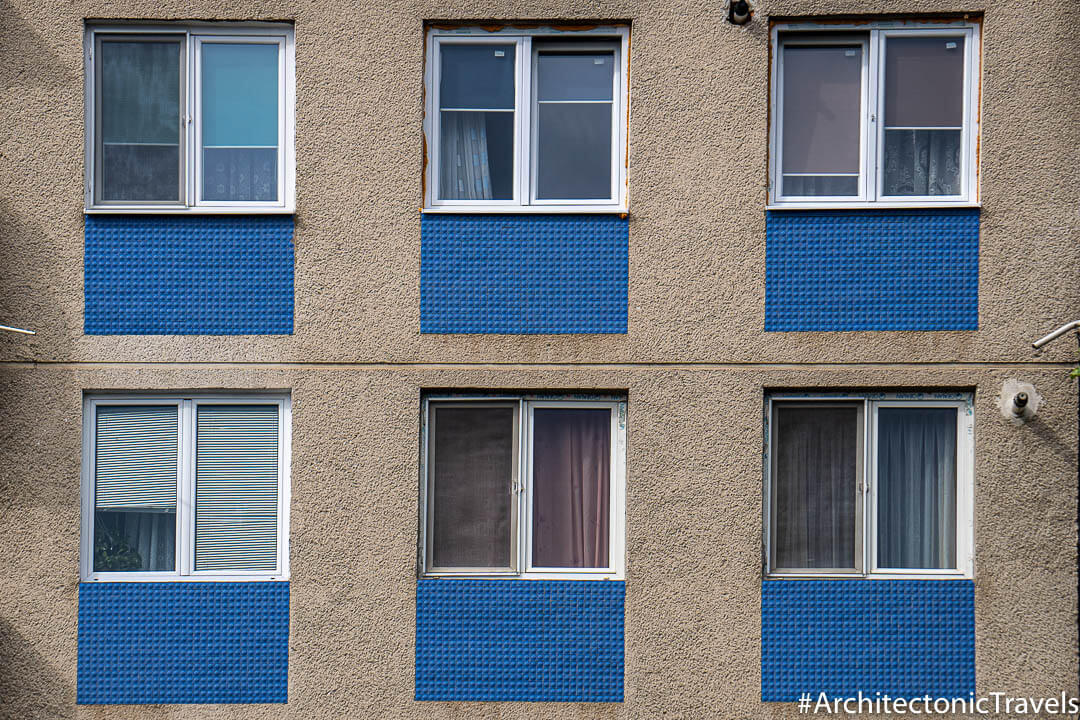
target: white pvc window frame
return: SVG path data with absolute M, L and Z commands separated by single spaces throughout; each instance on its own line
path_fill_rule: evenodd
M 422 408 L 420 487 L 420 569 L 423 577 L 471 577 L 537 579 L 625 580 L 625 542 L 626 434 L 627 404 L 625 399 L 591 398 L 576 399 L 531 395 L 432 396 L 423 398 Z M 431 555 L 430 538 L 433 511 L 428 499 L 433 490 L 433 469 L 430 459 L 428 441 L 432 406 L 462 406 L 471 403 L 487 406 L 510 406 L 514 408 L 514 426 L 516 437 L 511 485 L 512 499 L 511 568 L 439 568 L 430 565 L 428 559 Z M 533 411 L 538 408 L 605 409 L 610 411 L 611 424 L 609 496 L 609 519 L 608 566 L 600 568 L 550 568 L 534 566 L 532 562 L 532 447 Z
M 295 35 L 292 25 L 274 24 L 241 24 L 224 23 L 215 25 L 177 24 L 87 26 L 84 37 L 86 154 L 84 213 L 220 214 L 258 214 L 293 213 L 295 209 Z M 101 38 L 126 35 L 135 40 L 150 41 L 157 35 L 179 38 L 181 45 L 180 150 L 179 200 L 175 202 L 138 201 L 100 201 L 98 182 L 99 167 L 97 125 L 100 109 L 97 94 L 97 48 Z M 267 44 L 278 46 L 278 96 L 277 201 L 201 201 L 203 176 L 202 148 L 201 49 L 203 44 L 214 42 Z
M 769 152 L 768 209 L 840 209 L 930 207 L 975 207 L 979 206 L 978 169 L 979 108 L 981 61 L 980 24 L 971 22 L 882 21 L 862 24 L 838 23 L 776 23 L 771 30 L 772 57 L 770 97 L 771 114 Z M 885 54 L 888 37 L 952 36 L 964 38 L 964 102 L 961 144 L 961 193 L 957 195 L 889 196 L 883 193 L 884 109 Z M 787 196 L 782 194 L 783 83 L 784 79 L 783 49 L 786 44 L 799 45 L 821 44 L 861 46 L 863 67 L 861 88 L 859 194 L 851 196 Z M 829 39 L 821 39 L 820 33 L 833 34 Z M 850 32 L 850 40 L 843 36 Z
M 491 31 L 475 27 L 452 29 L 430 28 L 427 34 L 424 80 L 426 101 L 423 127 L 426 151 L 424 181 L 424 213 L 626 213 L 628 209 L 627 174 L 627 132 L 629 108 L 629 26 L 611 26 L 578 30 L 532 29 L 507 28 Z M 461 200 L 440 198 L 440 96 L 441 46 L 450 44 L 513 44 L 515 48 L 515 99 L 513 197 L 509 200 Z M 586 53 L 601 51 L 614 53 L 612 106 L 611 193 L 608 199 L 540 199 L 536 198 L 537 138 L 536 116 L 537 96 L 533 91 L 538 53 L 548 49 Z M 534 46 L 533 38 L 545 41 Z
M 83 448 L 81 490 L 80 578 L 84 582 L 270 581 L 283 581 L 289 578 L 289 531 L 291 440 L 291 399 L 289 395 L 256 393 L 236 394 L 86 395 L 83 402 Z M 277 564 L 274 570 L 198 571 L 194 569 L 196 497 L 195 476 L 196 450 L 196 410 L 201 404 L 214 405 L 236 404 L 277 406 L 279 419 L 278 456 Z M 129 406 L 134 405 L 175 405 L 178 410 L 178 447 L 175 566 L 173 571 L 98 572 L 93 569 L 94 542 L 96 435 L 97 408 L 104 406 Z
M 763 507 L 764 570 L 766 577 L 774 579 L 839 578 L 897 579 L 973 579 L 974 565 L 974 399 L 970 393 L 926 392 L 889 393 L 825 393 L 777 393 L 766 396 L 765 412 Z M 856 511 L 856 541 L 854 569 L 795 569 L 775 567 L 772 539 L 772 527 L 775 521 L 774 495 L 775 419 L 775 404 L 817 406 L 860 406 L 859 448 Z M 877 563 L 877 440 L 878 410 L 884 407 L 955 408 L 957 417 L 956 436 L 956 568 L 928 569 L 880 568 Z

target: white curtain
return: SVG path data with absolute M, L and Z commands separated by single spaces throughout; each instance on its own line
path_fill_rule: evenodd
M 488 155 L 488 140 L 484 113 L 462 112 L 442 112 L 441 197 L 448 199 L 484 200 L 493 198 Z
M 878 565 L 883 568 L 938 569 L 955 568 L 956 507 L 956 410 L 952 408 L 880 408 L 878 418 Z
M 885 164 L 884 195 L 898 195 L 931 196 L 960 194 L 961 130 L 887 130 L 885 134 Z

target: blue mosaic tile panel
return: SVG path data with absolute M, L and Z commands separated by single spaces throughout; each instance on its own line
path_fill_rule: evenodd
M 294 222 L 290 215 L 235 216 L 87 215 L 85 221 L 85 293 L 84 332 L 89 335 L 139 334 L 184 335 L 292 334 L 293 328 Z
M 855 697 L 859 691 L 872 698 L 878 692 L 895 697 L 967 698 L 975 689 L 974 583 L 970 580 L 778 580 L 762 582 L 762 701 L 797 701 L 802 693 L 809 692 L 816 698 L 823 691 L 830 697 Z
M 627 332 L 628 279 L 628 220 L 615 215 L 460 215 L 426 214 L 421 220 L 421 333 L 550 334 Z
M 911 210 L 817 211 L 769 211 L 766 220 L 766 331 L 947 330 L 976 330 L 978 326 L 978 275 L 979 209 L 921 209 Z
M 287 698 L 289 611 L 289 582 L 153 582 L 149 583 L 82 583 L 79 588 L 77 703 L 82 704 L 241 703 L 285 703 Z
M 569 581 L 465 579 L 442 578 L 418 581 L 415 696 L 417 700 L 454 701 L 524 701 L 619 702 L 623 701 L 625 583 L 620 581 Z

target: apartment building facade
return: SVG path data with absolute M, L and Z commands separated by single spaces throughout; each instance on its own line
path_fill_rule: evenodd
M 0 333 L 0 703 L 11 717 L 628 717 L 791 717 L 802 693 L 970 699 L 994 692 L 1046 698 L 1077 693 L 1077 428 L 1076 348 L 1063 340 L 1035 354 L 1030 342 L 1075 317 L 1079 305 L 1077 7 L 1073 2 L 762 0 L 741 8 L 657 2 L 421 3 L 10 2 L 0 8 L 2 322 L 37 334 Z M 1031 385 L 1024 418 L 1011 414 L 1009 380 Z

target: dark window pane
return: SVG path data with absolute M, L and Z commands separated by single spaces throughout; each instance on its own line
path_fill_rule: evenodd
M 514 112 L 465 112 L 443 111 L 441 115 L 440 198 L 460 200 L 504 200 L 513 198 Z
M 430 510 L 432 514 L 431 567 L 507 568 L 511 566 L 511 484 L 513 472 L 513 451 L 515 440 L 512 408 L 484 406 L 470 407 L 441 407 L 432 405 L 429 443 L 430 461 L 433 465 L 433 484 Z
M 778 405 L 774 412 L 775 421 L 773 503 L 775 507 L 775 519 L 771 538 L 776 568 L 791 569 L 854 569 L 856 512 L 858 409 L 854 407 L 831 408 Z
M 956 443 L 957 411 L 953 408 L 881 408 L 878 412 L 878 566 L 882 568 L 909 569 L 951 569 L 956 567 Z
M 440 45 L 441 62 L 440 93 L 440 108 L 500 109 L 515 109 L 515 85 L 514 81 L 515 45 L 492 45 L 488 44 L 462 45 L 444 43 Z
M 963 110 L 964 36 L 934 36 L 930 37 L 887 37 L 886 42 L 885 79 L 885 126 L 890 127 L 961 127 L 963 123 Z
M 175 566 L 176 511 L 147 512 L 111 511 L 96 510 L 94 518 L 94 553 L 93 566 L 95 572 L 175 571 Z
M 588 100 L 604 100 L 609 101 L 613 99 L 614 61 L 614 53 L 563 53 L 543 52 L 538 55 L 538 100 L 543 101 Z
M 149 42 L 128 42 L 105 40 L 100 45 L 98 66 L 100 75 L 99 97 L 100 107 L 99 125 L 101 161 L 100 196 L 104 201 L 149 201 L 174 202 L 179 199 L 180 125 L 180 43 L 177 39 Z
M 540 103 L 538 107 L 537 199 L 611 199 L 612 143 L 612 103 Z
M 607 409 L 569 409 L 537 408 L 533 418 L 533 535 L 532 562 L 535 567 L 566 568 L 603 568 L 609 566 L 609 516 L 611 415 Z
M 783 105 L 782 172 L 811 174 L 858 173 L 860 165 L 860 147 L 862 51 L 860 46 L 784 46 L 782 51 L 783 73 Z

